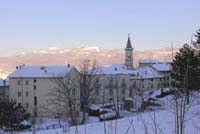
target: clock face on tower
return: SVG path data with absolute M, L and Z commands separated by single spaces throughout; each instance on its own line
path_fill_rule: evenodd
M 127 54 L 127 58 L 130 59 L 132 58 L 131 54 Z

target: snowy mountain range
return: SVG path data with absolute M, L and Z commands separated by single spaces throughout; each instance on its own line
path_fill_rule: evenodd
M 0 57 L 0 78 L 5 78 L 8 74 L 14 70 L 15 70 L 16 66 L 24 64 L 29 65 L 59 65 L 70 64 L 74 65 L 78 67 L 80 60 L 84 58 L 88 58 L 92 60 L 96 60 L 98 66 L 108 66 L 115 63 L 118 64 L 123 64 L 124 62 L 124 50 L 122 49 L 101 49 L 97 47 L 82 47 L 66 48 L 62 48 L 52 47 L 45 50 L 35 51 L 27 53 L 23 52 L 20 54 L 10 56 Z M 171 57 L 172 53 L 170 48 L 161 48 L 163 49 L 150 50 L 138 51 L 134 51 L 134 65 L 137 66 L 138 64 L 138 60 L 141 59 L 154 59 L 162 61 L 171 61 Z M 175 52 L 179 49 L 174 49 L 174 53 Z

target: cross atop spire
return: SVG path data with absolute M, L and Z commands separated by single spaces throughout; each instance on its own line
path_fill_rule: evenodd
M 126 48 L 131 49 L 132 49 L 132 46 L 130 37 L 130 33 L 128 33 L 128 37 L 127 44 Z

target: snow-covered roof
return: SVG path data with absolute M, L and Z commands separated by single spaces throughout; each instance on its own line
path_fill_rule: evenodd
M 167 63 L 155 63 L 157 64 L 153 64 L 152 67 L 158 71 L 162 71 L 160 72 L 167 71 L 171 71 L 172 67 L 171 69 L 171 64 Z
M 128 68 L 124 65 L 120 64 L 113 64 L 112 66 L 108 67 L 98 67 L 92 72 L 95 74 L 134 74 L 135 75 L 136 74 L 134 70 L 132 70 L 126 69 Z
M 143 66 L 145 67 L 140 67 L 135 70 L 136 72 L 136 76 L 131 78 L 136 79 L 144 79 L 157 78 L 161 78 L 164 76 L 162 75 L 161 75 L 155 70 L 151 67 L 149 66 Z
M 141 59 L 140 58 L 139 63 L 152 64 L 156 63 L 160 63 L 161 62 L 157 60 L 147 59 Z
M 21 77 L 28 78 L 40 78 L 57 77 L 63 77 L 67 75 L 72 69 L 73 68 L 75 67 L 70 65 L 69 65 L 67 66 L 21 66 L 8 76 L 10 78 L 17 78 Z
M 3 86 L 9 86 L 9 81 L 8 80 L 4 80 L 0 79 L 0 87 Z

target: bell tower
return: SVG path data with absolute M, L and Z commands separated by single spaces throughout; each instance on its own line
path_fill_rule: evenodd
M 131 43 L 130 34 L 128 34 L 128 38 L 127 43 L 125 50 L 125 64 L 128 69 L 133 69 L 133 48 Z

